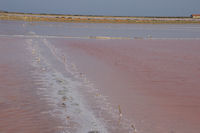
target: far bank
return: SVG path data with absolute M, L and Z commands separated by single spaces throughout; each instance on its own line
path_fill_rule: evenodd
M 48 14 L 44 14 L 18 13 L 9 13 L 4 12 L 0 13 L 0 20 L 16 20 L 34 22 L 40 21 L 49 22 L 58 22 L 77 23 L 121 23 L 144 24 L 200 24 L 200 19 L 196 18 L 184 17 L 133 17 L 109 16 L 92 16 L 72 15 L 66 15 Z

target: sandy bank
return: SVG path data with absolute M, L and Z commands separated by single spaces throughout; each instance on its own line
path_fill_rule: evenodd
M 200 20 L 198 19 L 191 18 L 187 17 L 124 17 L 106 16 L 90 16 L 72 15 L 59 15 L 43 14 L 39 14 L 13 13 L 0 13 L 0 20 L 14 20 L 29 21 L 33 22 L 35 21 L 54 22 L 58 22 L 77 23 L 130 23 L 149 24 L 190 24 L 188 23 L 195 24 L 195 23 L 198 24 L 200 23 Z

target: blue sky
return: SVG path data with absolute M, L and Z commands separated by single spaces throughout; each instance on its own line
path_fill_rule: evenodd
M 102 15 L 125 16 L 188 16 L 194 13 L 199 13 L 200 15 L 200 0 L 0 0 L 0 10 L 15 11 L 15 12 L 38 13 L 45 13 L 66 14 L 70 14 L 91 15 Z

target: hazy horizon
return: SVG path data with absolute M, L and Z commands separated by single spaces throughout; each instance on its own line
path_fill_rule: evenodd
M 200 7 L 199 9 L 200 1 L 198 0 L 192 0 L 188 1 L 188 0 L 148 0 L 150 1 L 142 0 L 126 0 L 122 1 L 118 0 L 103 0 L 99 1 L 95 0 L 84 0 L 86 1 L 80 0 L 56 0 L 58 1 L 52 0 L 41 0 L 43 1 L 37 0 L 20 0 L 16 1 L 10 0 L 0 0 L 1 4 L 0 5 L 0 10 L 3 10 L 11 12 L 35 13 L 44 13 L 55 14 L 88 15 L 96 15 L 119 16 L 189 16 L 192 14 L 200 14 Z

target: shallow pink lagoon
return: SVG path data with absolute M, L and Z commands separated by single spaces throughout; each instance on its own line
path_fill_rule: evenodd
M 200 71 L 199 63 L 200 57 L 200 41 L 190 40 L 51 40 L 51 43 L 56 47 L 62 49 L 62 52 L 69 56 L 69 57 L 77 66 L 80 72 L 87 75 L 90 80 L 92 81 L 102 94 L 106 95 L 110 101 L 116 105 L 120 105 L 124 116 L 132 120 L 138 129 L 138 132 L 159 133 L 168 133 L 172 132 L 177 133 L 189 133 L 187 132 L 197 133 L 200 129 L 199 125 L 200 121 L 199 117 L 200 111 L 200 79 L 199 81 Z
M 177 25 L 140 25 L 84 24 L 38 23 L 34 24 L 32 23 L 0 21 L 0 63 L 0 133 L 64 133 L 91 133 L 95 132 L 108 133 L 199 133 L 200 129 L 200 64 L 200 42 L 199 38 L 200 32 L 197 25 L 187 25 L 183 26 Z M 136 39 L 88 39 L 91 33 L 95 36 L 110 34 L 120 36 L 122 33 L 118 31 L 129 32 L 125 35 L 136 35 Z M 154 34 L 156 38 L 145 38 L 146 33 L 150 33 Z M 136 33 L 131 33 L 135 31 L 141 31 L 140 35 Z M 170 34 L 173 27 L 175 32 Z M 197 33 L 193 39 L 192 37 L 194 33 Z M 180 32 L 180 36 L 176 33 Z M 176 37 L 172 37 L 173 33 Z

